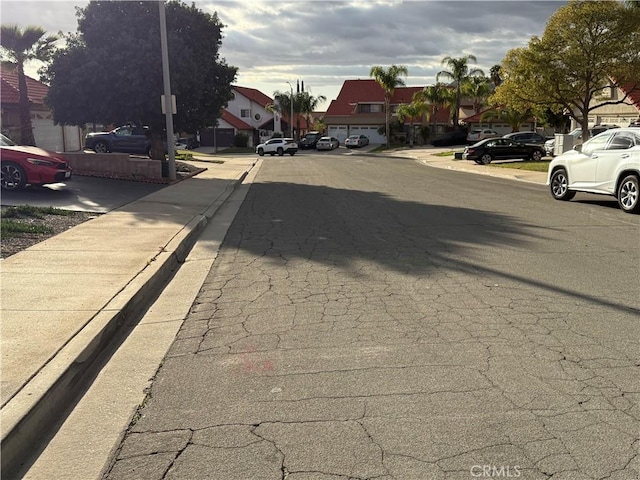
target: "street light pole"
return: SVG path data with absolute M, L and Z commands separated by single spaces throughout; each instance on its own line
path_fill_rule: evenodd
M 291 96 L 290 100 L 291 106 L 290 127 L 290 133 L 292 139 L 293 137 L 293 118 L 294 106 L 293 101 L 294 103 L 293 93 L 293 89 L 292 85 L 289 81 L 285 82 L 288 83 L 290 87 Z
M 163 77 L 167 138 L 167 144 L 169 157 L 168 161 L 169 177 L 170 180 L 176 180 L 175 157 L 175 142 L 173 124 L 173 118 L 172 101 L 170 83 L 170 77 L 168 53 L 166 17 L 164 0 L 159 0 L 160 33 L 161 41 L 161 50 Z

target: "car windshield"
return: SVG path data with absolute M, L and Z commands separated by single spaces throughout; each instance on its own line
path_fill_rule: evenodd
M 0 146 L 16 146 L 16 144 L 11 140 L 7 137 L 1 134 L 0 135 Z

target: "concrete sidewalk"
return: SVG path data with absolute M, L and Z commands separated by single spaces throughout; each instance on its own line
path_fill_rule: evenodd
M 56 424 L 59 413 L 70 409 L 98 371 L 170 280 L 206 225 L 256 162 L 255 156 L 225 158 L 224 164 L 192 162 L 206 170 L 193 178 L 177 183 L 40 243 L 1 262 L 2 280 L 0 287 L 2 326 L 1 344 L 2 354 L 1 412 L 2 436 L 2 476 L 9 475 L 23 461 L 25 452 L 32 452 L 43 439 L 43 434 Z

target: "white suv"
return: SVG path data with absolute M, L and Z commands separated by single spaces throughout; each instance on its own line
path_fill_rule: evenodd
M 262 157 L 266 152 L 272 156 L 276 154 L 283 156 L 285 152 L 293 156 L 298 150 L 298 146 L 292 138 L 273 138 L 256 147 L 256 153 Z
M 640 127 L 624 128 L 610 129 L 593 137 L 579 146 L 556 157 L 550 162 L 547 183 L 554 198 L 558 200 L 571 200 L 578 191 L 615 196 L 622 210 L 629 213 L 640 213 Z

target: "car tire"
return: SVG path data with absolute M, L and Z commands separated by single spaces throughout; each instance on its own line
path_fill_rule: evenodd
M 9 190 L 18 190 L 24 188 L 27 182 L 26 173 L 22 167 L 12 162 L 4 162 L 1 167 L 1 176 L 0 185 L 2 189 Z
M 291 151 L 290 153 L 289 151 L 290 156 L 294 156 L 296 152 Z
M 258 153 L 259 156 L 264 156 L 264 150 L 261 148 L 259 148 L 257 153 Z
M 576 192 L 568 189 L 568 177 L 565 168 L 559 168 L 553 172 L 550 181 L 550 192 L 554 199 L 559 200 L 566 201 L 570 200 L 574 197 Z
M 146 151 L 146 155 L 150 158 L 152 158 L 151 147 L 148 147 Z
M 639 180 L 637 176 L 633 175 L 628 175 L 619 184 L 616 196 L 620 207 L 624 212 L 631 213 L 636 213 L 640 212 L 640 197 Z
M 490 164 L 492 160 L 492 156 L 488 153 L 484 153 L 480 158 L 480 163 L 484 165 Z
M 97 153 L 109 153 L 109 148 L 107 143 L 103 141 L 98 141 L 94 146 L 93 150 Z
M 532 161 L 538 162 L 542 159 L 544 155 L 543 154 L 540 150 L 534 150 L 531 155 L 530 158 Z
M 278 148 L 277 151 L 277 152 L 279 156 L 283 156 L 284 154 L 284 150 L 282 148 Z

